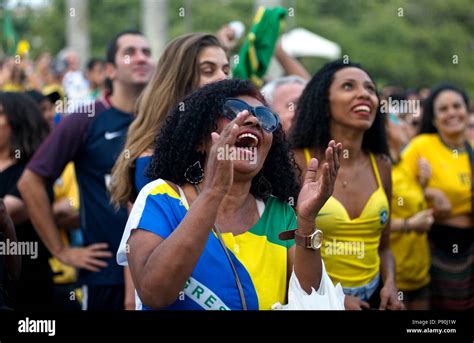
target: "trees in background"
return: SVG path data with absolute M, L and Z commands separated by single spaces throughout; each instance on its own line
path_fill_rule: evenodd
M 289 18 L 287 29 L 294 27 L 304 27 L 341 45 L 343 55 L 347 55 L 350 59 L 361 63 L 370 70 L 381 85 L 395 84 L 408 88 L 417 88 L 431 85 L 443 80 L 455 82 L 464 87 L 474 96 L 474 79 L 471 74 L 474 67 L 474 7 L 471 0 L 419 0 L 415 1 L 401 0 L 315 0 L 281 0 L 282 5 L 292 10 L 293 17 Z M 249 28 L 254 14 L 255 0 L 171 0 L 167 6 L 168 26 L 168 40 L 191 30 L 214 32 L 222 25 L 233 20 L 241 20 Z M 126 28 L 141 28 L 141 0 L 95 0 L 89 2 L 89 27 L 91 47 L 91 56 L 103 56 L 106 44 L 114 33 Z M 14 18 L 17 31 L 22 37 L 31 40 L 34 55 L 46 50 L 56 54 L 66 44 L 64 17 L 66 2 L 62 0 L 50 0 L 50 5 L 41 9 L 25 10 L 23 16 Z M 301 60 L 312 74 L 326 61 L 320 59 L 309 58 Z

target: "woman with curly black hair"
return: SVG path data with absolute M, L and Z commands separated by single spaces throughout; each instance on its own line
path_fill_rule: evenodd
M 432 309 L 455 310 L 474 309 L 474 291 L 473 287 L 474 267 L 474 225 L 472 173 L 474 166 L 474 155 L 473 150 L 467 139 L 469 99 L 465 91 L 455 85 L 442 84 L 433 88 L 423 107 L 423 116 L 420 134 L 413 139 L 403 152 L 402 156 L 413 176 L 419 176 L 421 172 L 418 161 L 423 158 L 430 164 L 431 174 L 425 184 L 424 194 L 429 204 L 434 210 L 434 223 L 429 233 L 432 262 L 430 271 L 431 277 L 431 305 Z
M 389 249 L 391 182 L 391 168 L 384 128 L 384 122 L 379 109 L 379 99 L 373 79 L 359 64 L 349 63 L 339 60 L 325 65 L 315 74 L 303 92 L 298 105 L 296 119 L 292 134 L 292 141 L 296 149 L 294 158 L 304 172 L 312 156 L 324 161 L 324 149 L 331 139 L 342 143 L 344 149 L 341 161 L 341 167 L 335 185 L 334 193 L 321 210 L 316 220 L 316 227 L 325 232 L 326 240 L 321 253 L 327 267 L 328 273 L 334 282 L 341 282 L 346 296 L 345 303 L 346 309 L 360 309 L 371 306 L 368 301 L 374 306 L 378 301 L 376 291 L 379 286 L 381 275 L 383 286 L 380 291 L 380 304 L 376 305 L 381 309 L 399 309 L 404 306 L 398 299 L 395 277 L 394 259 Z
M 138 309 L 270 309 L 276 303 L 284 303 L 289 285 L 289 306 L 302 289 L 311 294 L 310 307 L 343 308 L 343 294 L 341 288 L 338 296 L 322 265 L 319 249 L 322 237 L 320 231 L 314 230 L 314 218 L 332 191 L 338 168 L 342 147 L 331 140 L 325 152 L 326 163 L 319 169 L 317 159 L 311 160 L 302 189 L 299 193 L 295 167 L 277 115 L 268 108 L 263 97 L 249 81 L 225 80 L 204 87 L 187 96 L 169 115 L 155 143 L 155 151 L 149 171 L 153 181 L 144 187 L 137 198 L 127 223 L 117 257 L 118 264 L 128 264 L 140 299 Z M 292 200 L 298 195 L 298 217 L 287 202 Z M 322 174 L 316 179 L 316 171 L 322 169 Z M 331 304 L 329 293 L 334 296 Z

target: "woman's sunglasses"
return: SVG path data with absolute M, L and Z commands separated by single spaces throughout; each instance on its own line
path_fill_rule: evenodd
M 233 98 L 227 98 L 224 103 L 223 108 L 223 113 L 226 118 L 230 120 L 234 120 L 239 112 L 246 110 L 257 118 L 260 124 L 264 130 L 270 133 L 274 131 L 278 126 L 280 121 L 279 120 L 278 114 L 277 114 L 267 107 L 261 106 L 253 107 L 249 105 L 245 102 L 239 99 Z

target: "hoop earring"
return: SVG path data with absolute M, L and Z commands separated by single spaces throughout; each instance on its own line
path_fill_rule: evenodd
M 204 178 L 204 171 L 199 160 L 192 165 L 187 168 L 184 174 L 185 179 L 190 183 L 194 185 L 196 185 L 202 182 Z

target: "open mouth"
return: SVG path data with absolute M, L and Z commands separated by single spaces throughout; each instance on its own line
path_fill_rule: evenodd
M 353 110 L 354 112 L 359 113 L 369 113 L 371 112 L 371 108 L 367 105 L 358 105 L 353 108 Z
M 253 149 L 258 147 L 259 143 L 259 138 L 255 135 L 251 133 L 246 132 L 239 135 L 236 140 L 235 145 L 237 148 L 249 149 Z

